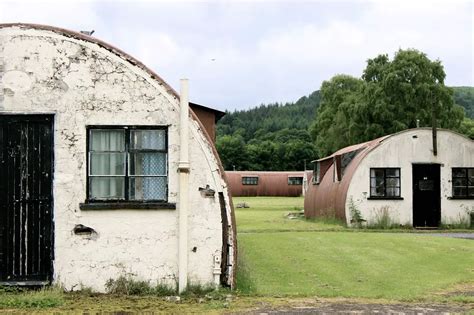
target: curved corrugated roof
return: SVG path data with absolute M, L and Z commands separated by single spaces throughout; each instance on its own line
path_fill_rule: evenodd
M 432 130 L 432 128 L 415 128 L 405 130 L 369 141 L 349 146 L 341 149 L 329 156 L 315 161 L 320 162 L 327 161 L 327 163 L 333 163 L 327 169 L 324 176 L 317 185 L 310 185 L 305 196 L 305 214 L 308 218 L 320 215 L 328 209 L 335 211 L 335 215 L 341 219 L 345 219 L 345 203 L 350 182 L 357 167 L 366 156 L 370 152 L 391 138 L 414 130 Z M 345 168 L 344 175 L 340 181 L 333 181 L 333 177 L 328 175 L 334 173 L 334 164 L 330 159 L 356 150 L 361 150 Z M 447 131 L 469 139 L 469 138 L 454 131 L 446 129 L 438 128 L 439 131 Z

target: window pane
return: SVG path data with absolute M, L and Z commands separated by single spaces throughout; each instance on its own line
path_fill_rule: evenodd
M 124 199 L 124 177 L 90 177 L 90 199 Z
M 242 184 L 245 185 L 258 185 L 258 177 L 243 177 L 242 180 Z
M 301 177 L 289 177 L 288 180 L 288 185 L 302 185 L 303 182 L 303 178 Z
M 399 169 L 392 169 L 388 168 L 387 170 L 386 168 L 386 176 L 389 177 L 399 177 Z
M 470 168 L 469 170 L 468 168 L 468 177 L 469 185 L 474 185 L 474 168 Z
M 384 178 L 384 170 L 382 169 L 371 169 L 371 177 L 379 177 Z
M 454 178 L 453 181 L 453 186 L 467 186 L 467 179 L 465 178 Z
M 382 188 L 384 187 L 377 187 L 375 188 L 371 188 L 371 196 L 376 197 L 383 197 L 385 193 L 384 189 Z
M 386 180 L 386 184 L 387 188 L 392 187 L 399 187 L 400 185 L 400 178 L 398 177 L 394 177 L 390 178 L 387 178 Z
M 91 152 L 90 159 L 91 157 L 90 166 L 90 175 L 125 175 L 125 157 L 124 153 L 101 153 Z
M 470 186 L 469 188 L 468 186 L 468 196 L 472 196 L 470 197 L 474 196 L 474 186 Z
M 131 177 L 129 185 L 130 185 L 130 200 L 166 200 L 167 198 L 166 190 L 167 190 L 167 177 Z
M 467 190 L 467 188 L 465 187 L 454 187 L 453 190 L 453 195 L 456 196 L 460 197 L 465 196 L 466 196 Z
M 464 168 L 453 168 L 452 171 L 453 177 L 466 177 L 466 169 Z
M 167 175 L 166 164 L 166 153 L 135 153 L 130 155 L 130 175 Z
M 130 134 L 131 140 L 131 148 L 138 150 L 165 150 L 166 140 L 166 134 L 165 130 L 131 130 Z
M 399 197 L 400 195 L 400 188 L 394 187 L 390 188 L 387 188 L 386 193 L 387 191 L 387 196 L 390 197 Z
M 125 147 L 125 141 L 124 130 L 107 130 L 101 129 L 103 130 L 90 130 L 91 137 L 90 138 L 90 146 L 92 151 L 116 151 L 123 152 Z

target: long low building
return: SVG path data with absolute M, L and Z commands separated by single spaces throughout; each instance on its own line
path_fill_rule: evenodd
M 228 182 L 232 196 L 236 197 L 239 196 L 293 196 L 291 197 L 301 196 L 303 193 L 304 175 L 304 171 L 231 171 L 226 172 Z

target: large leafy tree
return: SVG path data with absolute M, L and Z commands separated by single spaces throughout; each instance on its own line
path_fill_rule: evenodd
M 310 128 L 311 134 L 314 139 L 317 152 L 320 157 L 328 154 L 356 140 L 352 135 L 354 124 L 352 117 L 354 108 L 357 104 L 361 92 L 363 87 L 363 80 L 346 75 L 336 75 L 331 80 L 323 82 L 320 91 L 321 101 L 314 124 Z
M 431 126 L 434 122 L 440 127 L 455 129 L 459 129 L 464 117 L 463 109 L 459 106 L 454 104 L 452 89 L 444 85 L 445 74 L 441 61 L 431 61 L 425 54 L 415 50 L 399 50 L 391 61 L 386 54 L 368 60 L 361 79 L 338 75 L 323 83 L 321 89 L 321 104 L 318 110 L 316 120 L 312 128 L 312 132 L 319 155 L 325 155 L 347 145 L 372 139 L 409 128 L 417 127 L 417 121 L 420 126 Z

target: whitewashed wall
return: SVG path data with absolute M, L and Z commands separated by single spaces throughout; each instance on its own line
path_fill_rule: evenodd
M 474 210 L 474 200 L 458 200 L 448 199 L 452 194 L 452 178 L 451 171 L 452 167 L 474 167 L 474 142 L 453 132 L 445 130 L 439 130 L 437 135 L 438 141 L 438 153 L 435 157 L 432 152 L 432 131 L 428 129 L 416 129 L 397 134 L 386 139 L 363 159 L 355 171 L 348 190 L 346 204 L 346 218 L 349 225 L 351 217 L 350 209 L 351 197 L 355 206 L 361 211 L 362 217 L 370 222 L 374 220 L 377 212 L 384 207 L 388 207 L 391 218 L 400 224 L 413 225 L 412 163 L 441 163 L 441 219 L 443 223 L 450 223 L 459 222 L 459 218 L 468 218 L 467 209 Z M 374 167 L 399 167 L 401 171 L 401 196 L 404 200 L 367 200 L 370 195 L 370 169 Z
M 179 101 L 165 87 L 143 70 L 97 44 L 45 30 L 10 27 L 0 29 L 0 92 L 0 111 L 11 113 L 55 113 L 54 148 L 55 161 L 54 184 L 55 253 L 54 267 L 55 281 L 68 289 L 78 289 L 83 285 L 103 292 L 105 282 L 126 273 L 143 280 L 166 282 L 174 285 L 178 275 L 178 236 L 177 226 L 178 210 L 137 210 L 81 211 L 78 205 L 86 200 L 86 125 L 158 125 L 169 126 L 169 202 L 178 202 L 179 116 Z M 189 278 L 191 282 L 209 283 L 213 281 L 213 257 L 222 251 L 222 232 L 220 208 L 217 192 L 224 192 L 228 209 L 227 191 L 210 144 L 201 131 L 198 124 L 190 118 L 190 148 L 189 263 Z M 75 235 L 72 231 L 76 223 L 89 226 L 98 232 L 98 237 L 91 239 Z M 214 198 L 203 198 L 197 188 L 207 186 L 217 191 Z

